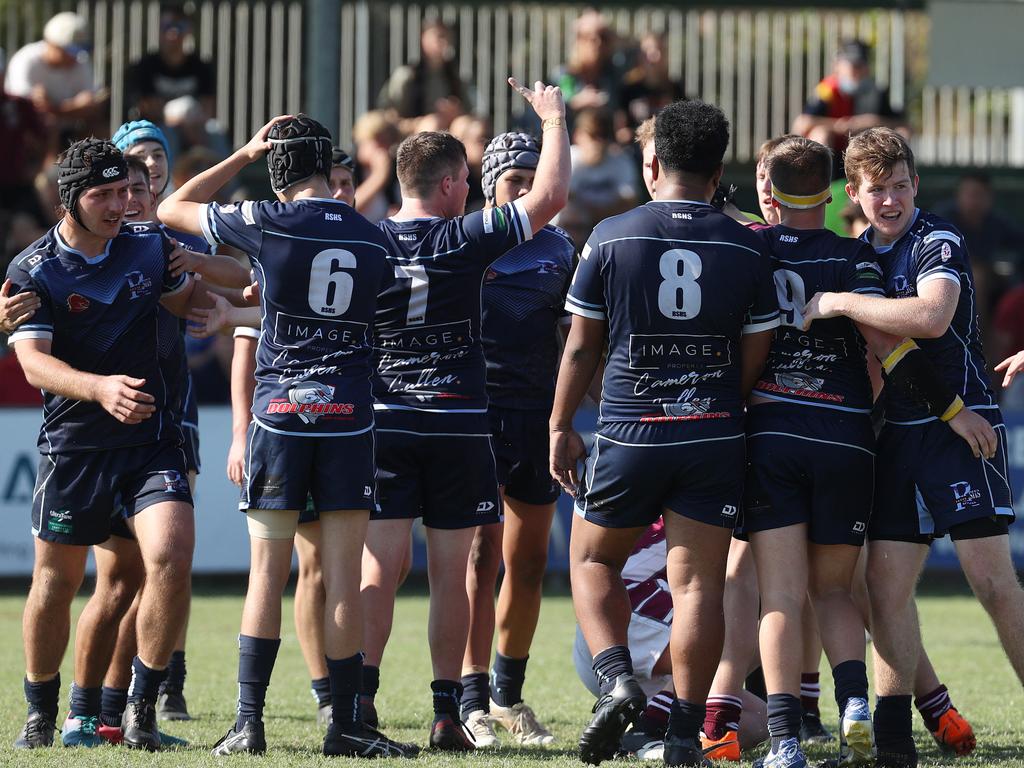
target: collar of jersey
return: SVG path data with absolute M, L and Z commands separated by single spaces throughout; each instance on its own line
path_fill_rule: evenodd
M 430 216 L 428 217 L 417 217 L 402 219 L 398 219 L 394 217 L 388 217 L 387 221 L 397 224 L 401 224 L 428 221 L 439 220 L 443 218 L 438 216 Z
M 921 212 L 919 208 L 915 207 L 913 218 L 911 224 L 902 236 L 888 245 L 876 247 L 872 245 L 871 238 L 872 227 L 869 227 L 861 236 L 863 240 L 874 248 L 876 253 L 887 253 L 893 249 L 913 228 L 917 222 Z
M 702 206 L 713 207 L 710 203 L 702 201 L 687 200 L 683 199 L 677 200 L 651 200 L 646 204 L 657 203 L 668 203 L 696 205 Z
M 333 198 L 306 197 L 297 199 L 295 202 L 301 202 L 305 201 L 312 202 L 320 202 L 338 204 L 348 206 L 349 204 L 341 200 L 337 200 Z
M 112 240 L 107 240 L 104 252 L 94 257 L 88 257 L 80 251 L 72 248 L 63 240 L 59 233 L 59 224 L 53 228 L 55 242 L 60 250 L 69 255 L 76 257 L 87 265 L 96 265 L 102 262 L 109 254 Z

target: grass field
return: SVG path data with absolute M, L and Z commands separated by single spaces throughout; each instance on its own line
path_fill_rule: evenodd
M 24 719 L 20 626 L 21 596 L 0 596 L 0 766 L 224 766 L 225 761 L 211 757 L 208 750 L 233 720 L 237 655 L 235 640 L 241 608 L 241 595 L 201 595 L 195 599 L 188 648 L 187 698 L 195 721 L 168 725 L 167 730 L 192 742 L 192 748 L 149 756 L 119 748 L 68 751 L 60 748 L 20 754 L 9 748 Z M 1024 695 L 1001 651 L 994 632 L 982 610 L 969 597 L 924 597 L 920 608 L 927 646 L 958 707 L 973 722 L 980 748 L 969 758 L 941 757 L 915 717 L 923 765 L 1024 766 Z M 575 676 L 570 655 L 575 622 L 568 597 L 546 599 L 527 679 L 526 697 L 558 738 L 553 749 L 531 750 L 508 748 L 464 758 L 424 753 L 418 760 L 431 767 L 467 762 L 490 768 L 540 766 L 579 768 L 574 746 L 593 702 Z M 384 663 L 378 706 L 386 731 L 394 737 L 424 743 L 430 718 L 429 665 L 425 650 L 426 598 L 410 595 L 399 600 L 394 634 Z M 228 758 L 229 765 L 310 766 L 334 762 L 318 754 L 322 736 L 315 722 L 315 710 L 293 628 L 286 624 L 265 718 L 270 752 L 264 758 Z M 823 715 L 827 724 L 836 721 L 829 676 L 823 674 Z M 815 761 L 829 756 L 829 750 L 812 748 L 807 754 Z M 67 663 L 62 670 L 65 697 L 73 672 Z M 759 755 L 747 755 L 744 765 Z

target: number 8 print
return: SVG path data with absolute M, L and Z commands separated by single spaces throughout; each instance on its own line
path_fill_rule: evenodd
M 697 281 L 702 271 L 702 263 L 698 254 L 688 249 L 673 249 L 664 253 L 660 260 L 660 272 L 663 279 L 659 287 L 658 298 L 659 311 L 669 319 L 693 319 L 699 314 L 701 307 L 701 289 Z

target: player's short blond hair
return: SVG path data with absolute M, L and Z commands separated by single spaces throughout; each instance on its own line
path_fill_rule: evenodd
M 642 152 L 655 138 L 655 117 L 650 117 L 645 120 L 636 128 L 634 140 L 639 146 Z
M 895 130 L 883 127 L 876 127 L 867 130 L 852 137 L 844 156 L 844 167 L 849 182 L 855 189 L 864 180 L 883 180 L 888 177 L 899 163 L 905 162 L 912 179 L 916 174 L 914 157 L 911 147 L 905 138 Z
M 755 164 L 760 165 L 766 163 L 768 155 L 783 142 L 791 138 L 797 138 L 796 134 L 784 134 L 767 140 L 760 145 L 755 156 Z

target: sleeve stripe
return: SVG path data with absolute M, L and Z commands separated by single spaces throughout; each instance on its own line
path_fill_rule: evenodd
M 569 294 L 566 297 L 567 304 L 571 302 L 581 307 L 603 311 L 606 307 L 602 304 L 596 304 L 583 301 Z M 777 311 L 774 316 L 778 315 Z
M 256 224 L 254 216 L 254 201 L 247 201 L 242 202 L 240 209 L 244 221 L 251 226 L 255 226 Z
M 566 308 L 570 313 L 591 319 L 598 320 L 605 320 L 606 316 L 605 313 L 592 310 L 589 310 L 572 306 L 567 303 Z
M 256 339 L 260 339 L 260 329 L 248 327 L 249 326 L 238 326 L 234 328 L 233 337 L 238 338 L 240 337 Z
M 919 288 L 926 283 L 936 279 L 941 279 L 948 280 L 955 283 L 959 286 L 961 283 L 959 274 L 945 269 L 939 269 L 928 272 L 923 275 L 918 277 L 917 282 L 917 287 Z
M 12 345 L 20 340 L 39 339 L 50 340 L 53 336 L 52 330 L 45 330 L 41 328 L 35 329 L 30 329 L 20 328 L 8 337 L 8 344 Z
M 771 330 L 777 327 L 781 324 L 781 320 L 777 315 L 774 319 L 764 322 L 747 324 L 743 327 L 741 332 L 743 335 L 761 332 Z
M 778 317 L 780 311 L 776 310 L 769 313 L 761 315 L 749 315 L 749 319 L 753 321 L 761 321 L 769 319 Z
M 519 226 L 519 230 L 521 234 L 519 241 L 521 243 L 532 239 L 534 233 L 533 232 L 528 213 L 519 200 L 515 200 L 511 204 L 515 217 L 518 221 Z
M 922 245 L 931 242 L 941 240 L 947 240 L 959 247 L 961 244 L 961 239 L 955 233 L 948 231 L 935 231 L 930 233 L 923 238 Z
M 201 230 L 206 240 L 211 246 L 215 246 L 219 244 L 215 238 L 211 230 L 210 225 L 209 214 L 210 204 L 202 204 L 199 209 L 199 222 Z
M 169 289 L 165 288 L 162 292 L 161 296 L 173 296 L 183 291 L 187 285 L 189 285 L 191 281 L 187 273 L 183 273 L 179 278 L 177 284 Z
M 857 294 L 885 296 L 885 292 L 883 289 L 875 287 L 864 287 L 855 289 L 852 292 Z

